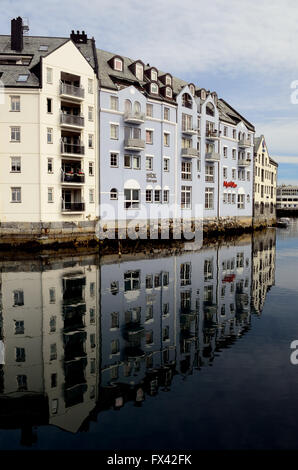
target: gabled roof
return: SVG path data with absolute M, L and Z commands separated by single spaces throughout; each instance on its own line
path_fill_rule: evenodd
M 32 55 L 32 59 L 29 65 L 0 65 L 1 80 L 6 87 L 40 87 L 40 82 L 38 66 L 42 57 L 45 57 L 70 40 L 70 38 L 33 36 L 24 36 L 23 50 L 21 52 L 17 52 L 11 49 L 11 39 L 10 35 L 0 35 L 0 54 L 25 55 Z M 93 68 L 95 68 L 95 60 L 92 45 L 92 40 L 88 39 L 86 44 L 75 44 Z M 29 74 L 28 82 L 17 82 L 18 74 Z M 39 49 L 41 45 L 48 45 L 48 51 L 40 51 Z

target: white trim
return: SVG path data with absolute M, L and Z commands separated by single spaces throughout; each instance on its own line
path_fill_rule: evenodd
M 131 179 L 127 180 L 124 184 L 124 189 L 141 189 L 141 187 L 138 181 L 134 179 Z

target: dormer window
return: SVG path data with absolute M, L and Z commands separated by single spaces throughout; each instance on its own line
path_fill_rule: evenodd
M 206 90 L 202 89 L 201 92 L 201 99 L 204 100 L 206 99 Z
M 143 80 L 143 70 L 144 72 L 143 65 L 140 63 L 136 63 L 135 68 L 135 74 L 137 79 L 141 81 Z
M 27 82 L 29 75 L 27 74 L 19 74 L 17 81 L 18 82 Z
M 168 98 L 172 98 L 172 91 L 171 87 L 167 86 L 166 89 L 166 97 Z
M 48 45 L 40 45 L 39 50 L 40 51 L 48 51 Z
M 189 88 L 192 95 L 194 96 L 195 94 L 195 86 L 193 84 L 189 84 Z
M 121 71 L 123 71 L 123 63 L 122 59 L 118 58 L 114 58 L 114 70 Z
M 166 75 L 165 84 L 171 86 L 172 86 L 172 77 L 170 75 Z
M 158 77 L 157 72 L 155 69 L 152 69 L 151 72 L 151 80 L 156 81 L 157 81 Z
M 155 83 L 151 83 L 150 88 L 150 92 L 153 94 L 158 94 L 159 90 L 159 88 L 157 84 Z

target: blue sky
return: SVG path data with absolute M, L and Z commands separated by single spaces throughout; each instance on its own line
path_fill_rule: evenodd
M 96 0 L 91 3 L 81 0 L 50 0 L 43 2 L 36 0 L 1 0 L 0 30 L 2 34 L 10 34 L 10 19 L 19 15 L 28 18 L 32 35 L 68 36 L 72 29 L 84 30 L 96 39 L 97 47 L 134 58 L 138 58 L 199 86 L 215 91 L 255 125 L 257 134 L 264 133 L 271 156 L 279 162 L 279 182 L 294 183 L 298 181 L 298 104 L 291 103 L 291 83 L 298 79 L 298 5 L 296 0 L 217 0 L 207 2 L 203 0 L 154 0 L 145 3 L 138 0 Z

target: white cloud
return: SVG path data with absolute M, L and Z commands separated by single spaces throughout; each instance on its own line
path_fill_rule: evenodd
M 279 156 L 273 155 L 272 154 L 272 158 L 278 163 L 281 164 L 285 164 L 298 165 L 298 157 L 285 156 L 277 155 Z
M 267 122 L 263 122 L 255 123 L 256 131 L 256 135 L 264 134 L 267 144 L 269 148 L 269 152 L 281 155 L 294 156 L 298 154 L 298 120 L 289 118 L 287 119 L 275 119 L 271 121 Z

